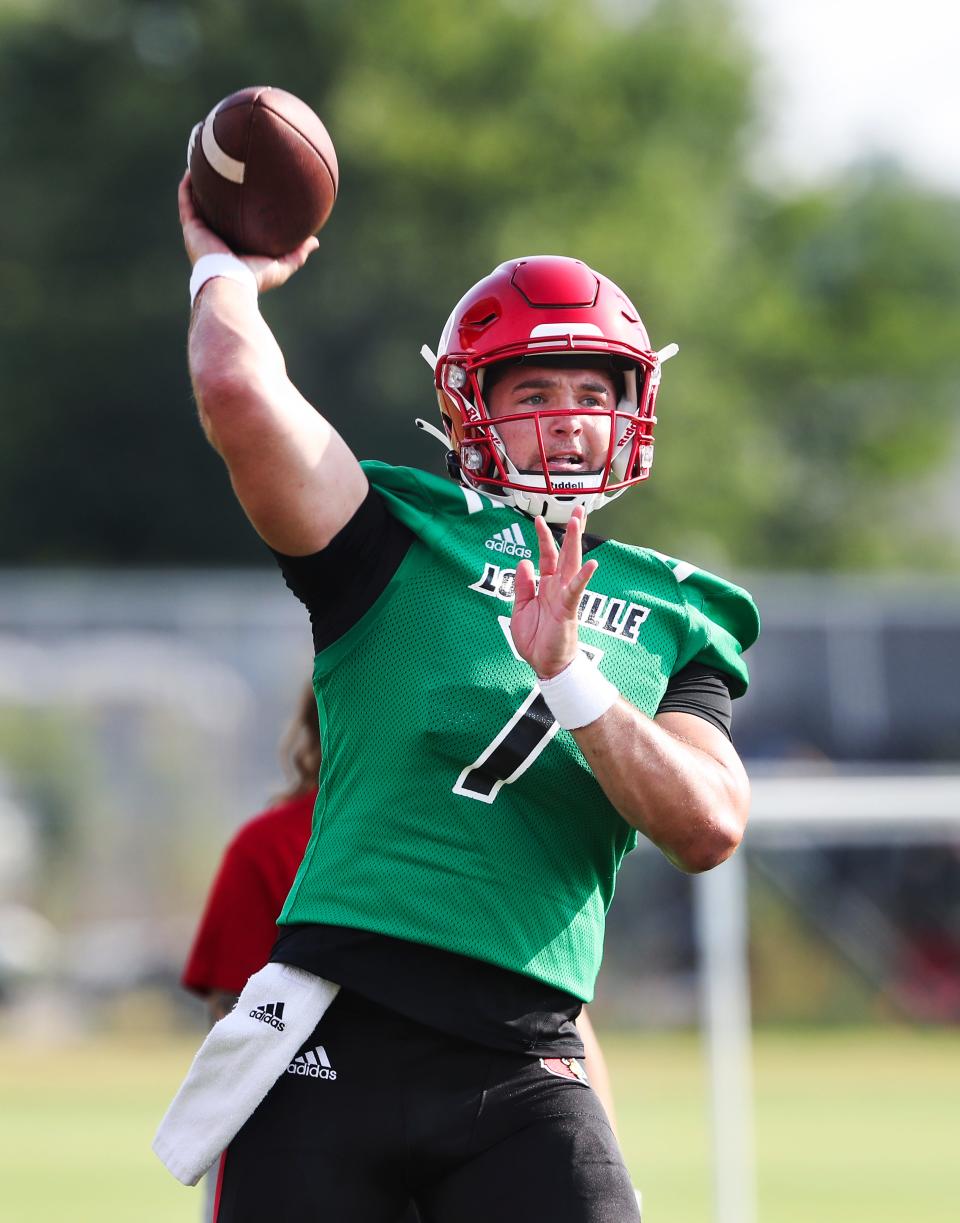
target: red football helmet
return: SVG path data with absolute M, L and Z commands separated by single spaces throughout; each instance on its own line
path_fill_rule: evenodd
M 653 351 L 638 313 L 624 293 L 612 282 L 576 259 L 558 256 L 537 256 L 506 261 L 467 292 L 453 311 L 443 331 L 436 357 L 425 346 L 424 355 L 434 366 L 436 388 L 450 452 L 448 460 L 451 471 L 465 485 L 531 515 L 543 515 L 549 522 L 566 523 L 577 504 L 591 512 L 649 476 L 653 455 L 654 408 L 662 362 L 677 350 L 673 344 L 659 353 Z M 574 367 L 581 353 L 586 367 L 601 359 L 611 362 L 623 391 L 616 406 L 569 410 L 532 410 L 492 420 L 482 395 L 486 367 L 498 362 L 566 359 Z M 599 471 L 551 474 L 544 447 L 541 417 L 602 415 L 610 419 L 610 439 L 604 464 Z M 502 421 L 532 420 L 540 449 L 541 465 L 538 471 L 520 471 L 510 458 L 496 425 Z

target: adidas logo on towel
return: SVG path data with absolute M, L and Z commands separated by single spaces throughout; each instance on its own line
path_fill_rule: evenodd
M 516 523 L 493 535 L 485 541 L 485 547 L 503 554 L 520 558 L 532 558 L 532 551 L 525 546 L 525 541 L 519 526 Z
M 282 1032 L 286 1026 L 282 1021 L 285 1003 L 281 1002 L 262 1004 L 249 1013 L 250 1017 L 265 1023 Z
M 323 1046 L 317 1046 L 315 1049 L 299 1054 L 287 1068 L 287 1073 L 311 1078 L 333 1080 L 337 1079 L 337 1073 L 332 1067 L 329 1059 Z

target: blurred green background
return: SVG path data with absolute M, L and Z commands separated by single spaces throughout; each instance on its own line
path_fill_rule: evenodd
M 682 352 L 665 368 L 654 479 L 604 512 L 601 530 L 711 567 L 757 590 L 767 629 L 754 654 L 755 687 L 736 713 L 737 742 L 755 759 L 952 767 L 960 755 L 960 530 L 957 489 L 960 472 L 960 197 L 922 183 L 889 157 L 868 156 L 806 184 L 757 170 L 767 116 L 763 66 L 743 8 L 731 0 L 284 0 L 273 1 L 6 0 L 0 4 L 0 165 L 0 523 L 0 1017 L 0 1218 L 16 1223 L 198 1218 L 199 1200 L 169 1179 L 149 1151 L 149 1139 L 203 1026 L 175 983 L 208 882 L 228 833 L 280 788 L 273 747 L 307 662 L 308 626 L 235 503 L 224 471 L 198 430 L 184 359 L 188 279 L 174 203 L 190 128 L 223 96 L 246 84 L 276 84 L 303 96 L 325 120 L 340 154 L 341 196 L 308 269 L 262 303 L 297 383 L 361 454 L 442 470 L 442 452 L 412 426 L 435 407 L 422 358 L 463 290 L 508 256 L 557 252 L 578 256 L 616 280 L 637 304 L 657 348 L 676 340 Z M 953 845 L 748 851 L 760 1210 L 763 1223 L 944 1221 L 956 1211 L 956 1025 L 960 1014 L 960 851 Z M 654 1223 L 697 1223 L 711 1215 L 706 1085 L 696 1033 L 696 950 L 690 929 L 689 882 L 647 854 L 627 862 L 594 1019 L 610 1051 L 625 1147 Z
M 622 501 L 604 518 L 608 532 L 636 541 L 655 522 L 659 549 L 722 566 L 860 570 L 889 566 L 957 572 L 957 532 L 941 519 L 936 490 L 955 451 L 960 321 L 960 200 L 920 187 L 890 162 L 864 163 L 814 188 L 760 187 L 751 168 L 762 117 L 755 56 L 742 12 L 728 0 L 490 0 L 412 0 L 138 3 L 127 0 L 8 1 L 0 10 L 0 71 L 6 87 L 0 141 L 4 169 L 1 339 L 6 411 L 0 420 L 0 504 L 8 561 L 27 564 L 262 563 L 263 553 L 233 504 L 216 459 L 198 439 L 183 360 L 186 272 L 173 199 L 191 126 L 223 96 L 244 84 L 275 83 L 303 96 L 327 122 L 341 157 L 341 196 L 309 272 L 264 304 L 305 395 L 328 412 L 361 454 L 440 467 L 441 453 L 412 429 L 412 416 L 431 411 L 432 391 L 418 348 L 435 343 L 449 310 L 464 290 L 507 256 L 572 253 L 616 279 L 639 306 L 656 347 L 676 339 L 683 354 L 666 369 L 656 476 L 640 498 Z

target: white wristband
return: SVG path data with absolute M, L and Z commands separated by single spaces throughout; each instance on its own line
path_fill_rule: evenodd
M 619 692 L 615 685 L 603 676 L 581 651 L 576 656 L 566 668 L 553 678 L 539 680 L 539 687 L 548 707 L 556 720 L 563 729 L 572 730 L 588 725 L 608 710 L 618 700 Z
M 256 276 L 245 263 L 234 255 L 225 253 L 212 253 L 200 257 L 194 265 L 189 281 L 191 308 L 200 290 L 206 282 L 215 277 L 228 278 L 251 289 L 256 297 L 258 290 Z

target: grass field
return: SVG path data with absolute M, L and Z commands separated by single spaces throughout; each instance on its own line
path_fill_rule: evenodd
M 960 1032 L 860 1029 L 838 1031 L 760 1032 L 755 1041 L 755 1071 L 761 1223 L 955 1223 L 960 1199 Z M 177 1184 L 153 1156 L 149 1146 L 155 1126 L 191 1057 L 193 1042 L 125 1039 L 52 1048 L 0 1042 L 0 1220 L 9 1223 L 197 1223 L 201 1194 Z M 704 1074 L 699 1044 L 694 1035 L 602 1033 L 614 1081 L 622 1139 L 635 1181 L 644 1191 L 647 1223 L 707 1223 L 711 1220 L 709 1150 Z

